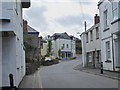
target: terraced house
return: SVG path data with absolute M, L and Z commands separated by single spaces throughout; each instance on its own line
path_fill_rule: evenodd
M 101 39 L 100 28 L 99 17 L 96 13 L 96 16 L 94 18 L 94 25 L 90 28 L 81 34 L 82 46 L 82 54 L 83 66 L 86 67 L 96 68 L 100 68 L 101 56 Z
M 120 69 L 120 56 L 119 58 L 120 52 L 120 0 L 100 0 L 99 4 L 98 5 L 100 16 L 100 20 L 101 36 L 101 61 L 102 59 L 104 69 L 108 70 L 117 71 Z
M 0 77 L 3 76 L 0 79 L 1 84 L 0 82 L 0 87 L 4 86 L 8 86 L 10 85 L 9 80 L 9 74 L 13 74 L 14 80 L 15 87 L 16 86 L 18 86 L 25 74 L 25 54 L 23 42 L 23 27 L 22 8 L 29 8 L 30 6 L 30 2 L 31 1 L 27 0 L 27 3 L 26 0 L 1 0 L 0 2 L 0 6 L 3 6 L 1 7 L 0 8 L 0 12 L 3 12 L 1 13 L 0 14 L 0 31 L 1 35 L 0 38 L 2 38 L 2 40 L 0 42 L 0 46 L 2 46 L 2 49 L 0 49 L 1 50 L 0 53 L 2 52 L 2 57 L 0 57 L 0 62 L 2 62 L 2 67 L 0 69 L 0 73 L 3 73 L 1 74 Z

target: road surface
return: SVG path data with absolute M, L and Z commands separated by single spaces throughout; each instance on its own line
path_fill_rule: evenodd
M 64 61 L 58 64 L 50 66 L 46 66 L 41 69 L 40 71 L 40 75 L 42 86 L 42 88 L 118 88 L 118 82 L 119 81 L 115 80 L 108 78 L 104 77 L 91 74 L 86 73 L 72 69 L 76 66 L 82 62 L 79 60 L 72 60 L 70 61 Z

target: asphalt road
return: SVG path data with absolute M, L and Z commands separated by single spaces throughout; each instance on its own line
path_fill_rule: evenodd
M 82 72 L 78 71 L 73 69 L 74 67 L 81 63 L 81 61 L 79 60 L 73 60 L 69 61 L 65 61 L 55 65 L 50 66 L 46 66 L 41 69 L 40 71 L 40 75 L 42 86 L 42 88 L 118 88 L 118 82 L 119 81 L 115 80 L 108 78 L 100 76 L 95 75 Z

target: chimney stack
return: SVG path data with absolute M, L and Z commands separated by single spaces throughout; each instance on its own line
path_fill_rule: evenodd
M 25 20 L 23 20 L 23 31 L 24 33 L 27 32 L 27 26 L 28 22 Z
M 100 22 L 100 18 L 97 13 L 94 18 L 94 24 L 98 24 Z

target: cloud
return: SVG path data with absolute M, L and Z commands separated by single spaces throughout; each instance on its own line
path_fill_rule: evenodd
M 31 7 L 28 9 L 24 9 L 24 17 L 28 22 L 29 25 L 35 29 L 40 31 L 40 35 L 44 36 L 50 34 L 48 35 L 52 35 L 54 33 L 64 32 L 68 32 L 68 34 L 76 35 L 77 37 L 77 32 L 81 32 L 80 33 L 84 31 L 84 21 L 87 21 L 87 27 L 89 27 L 93 25 L 93 18 L 95 14 L 97 9 L 96 10 L 97 4 L 94 2 L 98 2 L 95 0 L 89 0 L 91 1 L 85 0 L 31 0 Z
M 83 26 L 84 19 L 83 18 L 81 15 L 82 14 L 78 15 L 72 15 L 66 16 L 59 18 L 55 19 L 56 21 L 57 22 L 65 27 L 69 27 L 67 26 L 71 27 L 72 26 L 73 27 L 75 25 Z M 86 14 L 87 20 L 91 22 L 93 20 L 91 19 L 92 17 Z
M 44 17 L 44 13 L 47 11 L 47 7 L 45 6 L 33 6 L 33 7 L 26 11 L 25 10 L 24 17 L 25 18 L 28 20 L 29 24 L 33 26 L 34 24 L 34 27 L 38 29 L 38 27 L 45 30 L 45 29 L 48 25 L 48 22 L 45 16 Z

